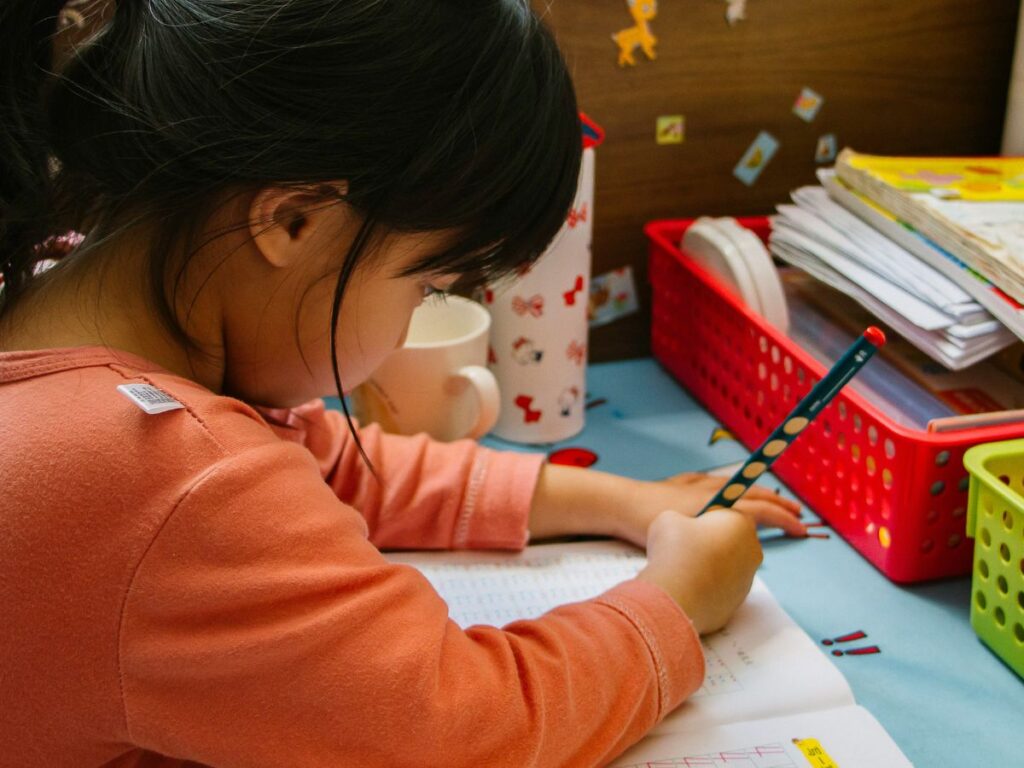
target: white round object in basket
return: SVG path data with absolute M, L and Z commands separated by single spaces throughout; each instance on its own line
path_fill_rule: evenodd
M 690 225 L 683 237 L 683 250 L 699 264 L 715 274 L 719 280 L 741 301 L 761 315 L 761 296 L 754 284 L 754 278 L 744 256 L 732 241 L 728 234 L 721 229 L 712 217 L 702 216 Z
M 769 252 L 755 234 L 743 227 L 733 218 L 725 217 L 718 219 L 703 217 L 693 223 L 684 236 L 682 246 L 696 261 L 711 271 L 749 307 L 784 332 L 788 332 L 789 318 L 783 287 Z
M 760 238 L 733 218 L 725 217 L 714 221 L 722 233 L 729 237 L 740 252 L 749 269 L 755 289 L 758 294 L 761 311 L 761 315 L 777 328 L 785 333 L 789 331 L 789 314 L 783 286 L 777 270 L 769 252 Z
M 755 286 L 753 276 L 746 262 L 746 258 L 728 235 L 719 228 L 714 219 L 707 217 L 700 217 L 688 228 L 683 238 L 682 247 L 695 261 L 714 274 L 736 296 L 758 314 L 763 314 L 759 293 Z

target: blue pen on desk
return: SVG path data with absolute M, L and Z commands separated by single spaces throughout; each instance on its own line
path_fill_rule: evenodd
M 702 514 L 714 508 L 731 507 L 833 398 L 885 342 L 885 334 L 878 328 L 872 325 L 854 342 L 821 380 L 815 385 L 782 422 L 698 514 Z

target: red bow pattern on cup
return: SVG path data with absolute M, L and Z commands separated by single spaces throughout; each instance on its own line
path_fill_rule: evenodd
M 525 301 L 522 297 L 515 296 L 512 301 L 512 308 L 515 313 L 521 316 L 529 314 L 535 317 L 540 317 L 543 315 L 544 303 L 543 296 L 536 294 Z
M 579 222 L 587 223 L 588 208 L 585 202 L 580 209 L 571 208 L 567 216 L 567 223 L 570 228 L 575 228 Z
M 581 366 L 583 364 L 586 352 L 586 346 L 574 340 L 568 345 L 566 352 L 567 358 L 576 364 Z
M 514 403 L 517 407 L 523 410 L 523 419 L 524 423 L 535 423 L 540 421 L 542 414 L 541 410 L 532 408 L 534 398 L 526 395 L 520 395 L 515 398 Z
M 577 275 L 573 288 L 568 291 L 563 293 L 563 296 L 566 306 L 574 306 L 576 301 L 576 294 L 582 291 L 584 283 L 582 275 Z

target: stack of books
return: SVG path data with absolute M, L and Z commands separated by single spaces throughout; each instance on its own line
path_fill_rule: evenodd
M 773 221 L 771 253 L 850 297 L 932 359 L 953 370 L 962 370 L 1012 345 L 1024 330 L 1024 159 L 965 160 L 873 157 L 843 150 L 834 169 L 819 171 L 820 187 L 806 187 L 793 192 L 794 205 L 781 205 Z

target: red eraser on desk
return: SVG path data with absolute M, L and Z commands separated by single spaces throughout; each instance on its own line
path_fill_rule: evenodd
M 880 347 L 886 343 L 886 338 L 884 332 L 879 328 L 875 326 L 870 326 L 865 331 L 863 335 L 868 341 L 876 347 Z

